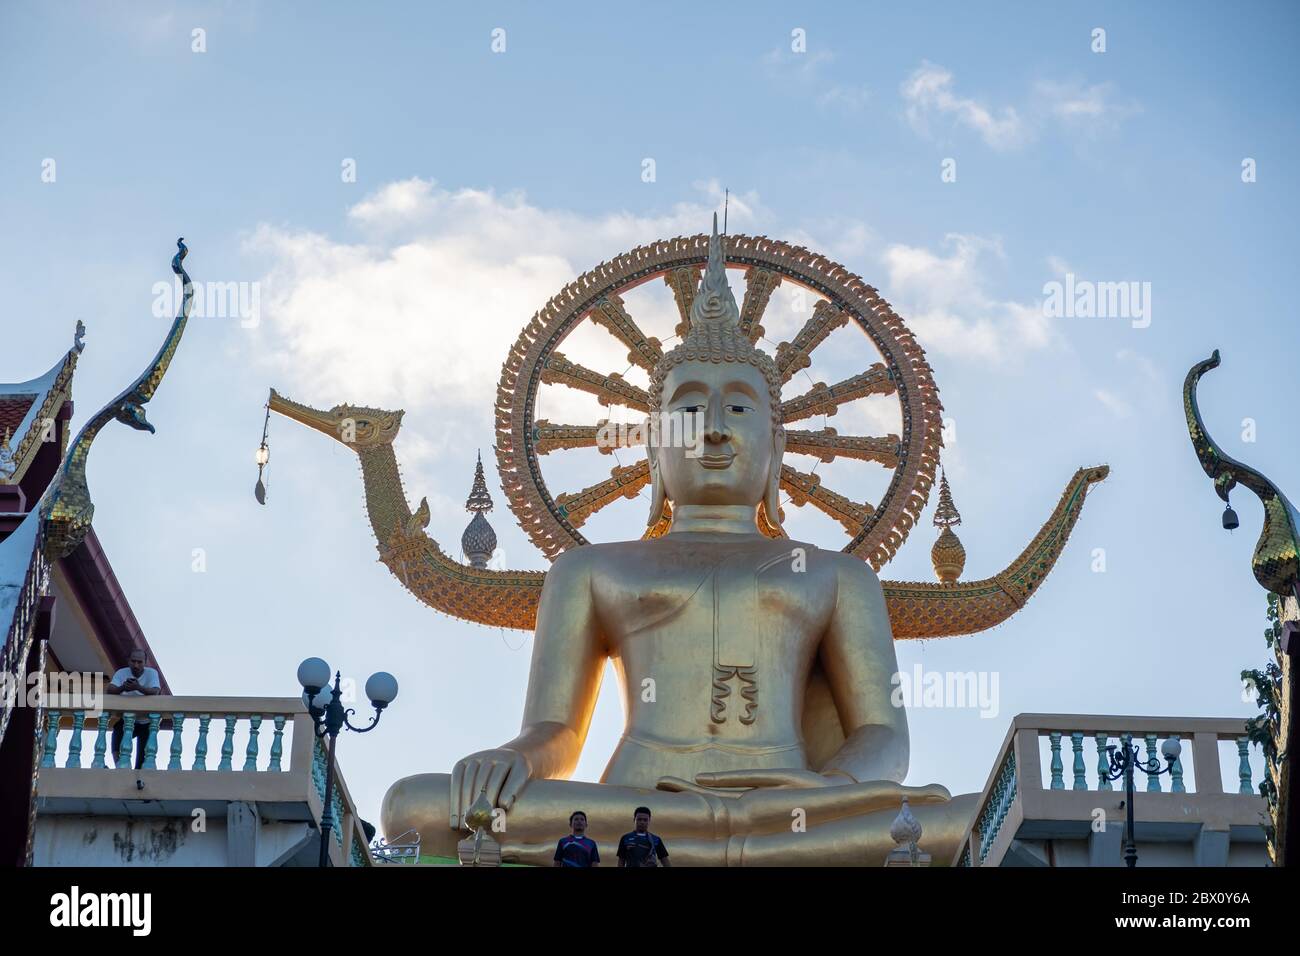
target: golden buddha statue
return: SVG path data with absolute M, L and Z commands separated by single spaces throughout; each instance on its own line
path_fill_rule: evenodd
M 503 860 L 546 863 L 569 812 L 582 807 L 597 841 L 615 841 L 634 807 L 645 804 L 678 865 L 846 864 L 879 865 L 894 844 L 888 830 L 906 796 L 937 859 L 950 858 L 972 815 L 976 794 L 953 799 L 942 786 L 903 787 L 910 752 L 905 711 L 889 701 L 896 659 L 882 588 L 872 568 L 856 557 L 761 533 L 762 522 L 775 522 L 785 436 L 779 417 L 781 381 L 773 361 L 741 334 L 715 223 L 703 283 L 691 309 L 689 333 L 656 365 L 651 378 L 652 413 L 701 421 L 698 442 L 649 443 L 652 525 L 671 503 L 671 528 L 661 537 L 584 547 L 563 553 L 553 564 L 541 595 L 521 734 L 497 748 L 468 755 L 447 774 L 419 774 L 394 783 L 383 801 L 382 821 L 385 832 L 420 831 L 424 852 L 453 856 L 467 810 L 480 794 L 505 811 Z M 569 781 L 585 740 L 607 658 L 615 663 L 627 718 L 622 738 L 598 784 Z M 804 719 L 810 677 L 819 668 L 845 738 L 832 757 L 811 766 Z
M 909 748 L 906 713 L 890 704 L 896 661 L 893 640 L 970 634 L 1003 623 L 1037 593 L 1063 549 L 1091 486 L 1107 475 L 1105 465 L 1076 471 L 1041 530 L 1012 563 L 992 577 L 963 582 L 950 540 L 935 558 L 938 583 L 879 581 L 875 573 L 901 546 L 929 496 L 942 443 L 941 404 L 921 347 L 876 292 L 842 266 L 801 248 L 755 236 L 721 236 L 664 239 L 617 256 L 566 285 L 525 327 L 503 365 L 496 401 L 496 450 L 503 489 L 520 526 L 553 564 L 548 573 L 485 568 L 481 548 L 466 546 L 467 565 L 449 557 L 425 531 L 431 509 L 408 506 L 393 447 L 404 413 L 347 404 L 320 411 L 271 391 L 268 408 L 340 441 L 358 454 L 380 559 L 406 588 L 436 610 L 491 626 L 534 630 L 535 640 L 521 733 L 500 747 L 468 755 L 446 773 L 418 774 L 393 784 L 380 811 L 385 833 L 421 832 L 423 853 L 452 858 L 471 825 L 482 830 L 484 806 L 503 810 L 491 829 L 504 861 L 547 864 L 572 810 L 586 810 L 593 839 L 612 844 L 637 806 L 647 805 L 676 865 L 880 865 L 895 846 L 889 832 L 905 797 L 924 833 L 923 848 L 941 865 L 952 859 L 975 811 L 976 794 L 953 798 L 942 786 L 904 787 Z M 603 446 L 601 427 L 554 424 L 536 418 L 536 391 L 541 383 L 561 384 L 649 414 L 647 458 L 576 494 L 549 495 L 535 457 L 559 449 Z M 781 390 L 821 342 L 851 319 L 870 335 L 886 361 L 831 386 L 821 383 L 783 402 Z M 614 661 L 627 721 L 600 783 L 572 781 L 608 660 Z M 782 465 L 788 442 L 791 453 L 874 461 L 896 470 L 893 483 L 875 508 L 830 490 L 819 477 Z M 867 395 L 898 395 L 905 427 L 903 436 L 858 437 L 786 427 Z M 650 374 L 646 391 L 616 373 L 603 375 L 565 357 L 556 349 L 584 318 L 602 326 L 629 347 L 628 359 Z M 762 311 L 782 277 L 825 295 L 797 335 L 770 358 L 757 348 Z M 667 353 L 632 320 L 619 293 L 661 275 L 677 301 L 682 342 Z M 577 529 L 593 512 L 650 487 L 649 529 L 641 540 L 593 545 Z M 841 552 L 793 541 L 781 529 L 780 491 L 796 505 L 812 504 L 843 525 L 852 542 Z M 491 505 L 485 487 L 467 503 L 478 524 L 475 543 L 491 533 L 480 513 Z M 728 259 L 745 270 L 745 302 L 739 309 L 726 277 Z M 697 435 L 671 425 L 700 423 Z

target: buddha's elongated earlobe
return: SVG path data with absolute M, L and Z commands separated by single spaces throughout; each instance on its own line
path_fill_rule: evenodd
M 647 456 L 649 464 L 651 487 L 651 504 L 646 527 L 652 527 L 662 518 L 666 496 L 659 466 L 656 446 L 654 442 L 650 440 L 647 444 Z
M 781 471 L 786 441 L 785 433 L 783 428 L 778 428 L 773 435 L 772 457 L 766 491 L 763 504 L 768 522 L 774 527 L 779 527 L 780 519 L 779 500 Z

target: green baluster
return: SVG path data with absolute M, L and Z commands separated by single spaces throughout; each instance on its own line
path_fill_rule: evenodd
M 117 767 L 131 769 L 133 752 L 135 716 L 133 712 L 123 713 L 123 735 L 119 750 L 115 757 Z
M 47 726 L 43 751 L 40 766 L 44 768 L 53 768 L 55 764 L 55 758 L 58 739 L 59 723 L 61 716 L 60 711 L 52 710 L 47 712 Z
M 256 764 L 258 753 L 258 736 L 260 724 L 264 718 L 260 715 L 253 715 L 249 717 L 250 727 L 249 738 L 246 750 L 246 758 L 242 771 L 256 771 Z
M 1063 773 L 1063 767 L 1061 755 L 1061 732 L 1054 731 L 1049 733 L 1051 752 L 1051 761 L 1050 765 L 1051 775 L 1050 790 L 1064 790 Z
M 82 737 L 85 717 L 85 712 L 82 708 L 73 712 L 73 728 L 65 767 L 72 768 L 81 768 Z
M 1186 792 L 1183 777 L 1183 768 L 1181 762 L 1181 755 L 1173 761 L 1172 768 L 1170 772 L 1171 778 L 1171 792 L 1178 793 Z M 1179 735 L 1173 735 L 1168 739 L 1180 741 Z
M 1073 755 L 1073 790 L 1087 790 L 1086 773 L 1083 752 L 1083 732 L 1073 732 L 1071 736 Z
M 275 729 L 272 745 L 270 751 L 270 761 L 268 771 L 280 771 L 283 745 L 283 730 L 286 719 L 284 715 L 275 715 L 274 720 Z
M 1160 764 L 1157 747 L 1157 735 L 1148 733 L 1145 737 L 1146 744 L 1147 768 L 1160 770 Z M 1149 773 L 1146 791 L 1151 792 L 1160 792 L 1162 788 L 1159 775 Z
M 183 770 L 182 757 L 183 748 L 182 735 L 182 727 L 185 715 L 181 713 L 172 713 L 173 733 L 171 742 L 170 757 L 167 770 Z
M 225 734 L 221 750 L 221 759 L 217 771 L 231 771 L 234 748 L 233 743 L 234 730 L 237 720 L 237 716 L 228 714 L 225 718 Z
M 326 776 L 327 769 L 324 748 L 319 738 L 317 738 L 313 754 L 312 775 L 319 799 L 324 803 Z
M 106 768 L 107 764 L 105 757 L 107 749 L 107 740 L 106 736 L 110 717 L 102 710 L 96 718 L 97 732 L 94 748 L 94 754 L 92 762 L 92 769 L 99 768 Z
M 206 770 L 206 758 L 208 746 L 208 735 L 211 716 L 207 714 L 200 714 L 199 719 L 199 732 L 195 750 L 195 755 L 192 767 L 193 770 Z
M 1237 743 L 1239 758 L 1239 778 L 1240 782 L 1239 793 L 1244 794 L 1253 794 L 1254 792 L 1251 782 L 1251 770 L 1249 762 L 1249 737 L 1239 737 Z
M 1098 791 L 1108 791 L 1113 789 L 1112 784 L 1108 777 L 1110 766 L 1107 748 L 1108 742 L 1108 734 L 1098 732 L 1095 736 L 1098 758 L 1098 764 L 1097 768 L 1099 781 Z
M 145 747 L 145 754 L 142 769 L 157 769 L 156 760 L 158 742 L 157 734 L 161 717 L 160 713 L 152 713 L 148 714 L 149 722 L 149 730 Z

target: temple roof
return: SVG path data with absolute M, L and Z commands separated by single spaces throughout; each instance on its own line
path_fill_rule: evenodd
M 43 375 L 26 381 L 0 383 L 0 487 L 8 488 L 8 496 L 0 501 L 0 607 L 0 647 L 10 638 L 29 572 L 39 561 L 37 550 L 41 520 L 37 505 L 55 464 L 42 465 L 28 473 L 45 443 L 43 419 L 66 419 L 72 410 L 63 407 L 70 400 L 72 379 L 82 347 L 83 326 L 79 321 L 73 347 Z M 55 611 L 65 654 L 84 666 L 87 661 L 104 660 L 115 669 L 125 664 L 132 648 L 145 648 L 166 692 L 167 683 L 92 527 L 76 549 L 53 564 L 50 577 L 58 579 L 60 592 L 79 606 L 79 613 Z M 62 442 L 54 451 L 60 457 L 66 449 L 66 421 L 60 420 L 56 436 Z M 40 593 L 53 594 L 54 580 L 44 580 Z M 16 487 L 26 476 L 26 495 Z M 6 434 L 10 435 L 8 447 L 2 447 Z
M 0 447 L 8 436 L 7 447 L 0 448 L 0 483 L 17 484 L 23 477 L 41 443 L 41 420 L 53 418 L 65 401 L 70 399 L 72 380 L 80 349 L 80 322 L 77 344 L 43 375 L 27 381 L 0 384 Z

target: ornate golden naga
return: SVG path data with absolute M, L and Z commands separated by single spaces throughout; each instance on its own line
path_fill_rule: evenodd
M 1264 509 L 1264 523 L 1251 561 L 1254 574 L 1261 587 L 1280 596 L 1300 598 L 1295 589 L 1300 576 L 1300 515 L 1276 485 L 1255 469 L 1226 455 L 1208 434 L 1198 408 L 1196 388 L 1204 373 L 1219 366 L 1220 354 L 1216 348 L 1211 357 L 1194 365 L 1186 376 L 1183 392 L 1185 416 L 1193 447 L 1204 470 L 1214 483 L 1215 491 L 1225 503 L 1225 527 L 1236 527 L 1236 518 L 1229 501 L 1230 493 L 1238 483 L 1251 490 L 1260 500 Z
M 817 476 L 783 465 L 781 487 L 794 505 L 812 504 L 842 524 L 851 540 L 844 550 L 879 568 L 893 557 L 925 505 L 933 481 L 942 440 L 941 403 L 923 351 L 895 313 L 876 291 L 842 266 L 810 251 L 763 237 L 726 236 L 726 265 L 746 268 L 740 327 L 755 342 L 764 332 L 759 322 L 774 289 L 787 280 L 823 296 L 793 342 L 778 344 L 775 363 L 784 381 L 809 364 L 809 354 L 836 328 L 852 324 L 864 331 L 886 360 L 834 385 L 814 383 L 805 393 L 779 403 L 782 424 L 836 412 L 841 404 L 871 395 L 896 395 L 902 412 L 903 436 L 841 436 L 832 428 L 787 431 L 787 451 L 831 461 L 838 456 L 876 462 L 896 472 L 884 499 L 873 506 L 833 491 Z M 615 466 L 610 478 L 575 493 L 552 496 L 544 484 L 538 458 L 558 449 L 611 446 L 600 441 L 603 426 L 558 424 L 535 418 L 539 386 L 561 385 L 594 394 L 603 404 L 649 411 L 650 394 L 618 375 L 585 368 L 557 351 L 563 340 L 585 319 L 599 325 L 627 346 L 629 362 L 649 371 L 664 355 L 660 340 L 645 335 L 628 312 L 619 293 L 659 277 L 673 290 L 685 330 L 707 256 L 709 236 L 703 234 L 641 246 L 596 267 L 561 290 L 528 323 L 503 364 L 496 405 L 498 466 L 506 498 L 522 529 L 549 559 L 588 541 L 578 530 L 594 512 L 649 485 L 648 463 Z M 545 573 L 470 567 L 445 553 L 425 531 L 429 515 L 426 499 L 411 512 L 392 445 L 405 413 L 344 404 L 323 411 L 270 390 L 269 409 L 319 431 L 352 449 L 360 457 L 367 509 L 381 560 L 413 595 L 435 609 L 466 620 L 497 627 L 533 630 Z M 1106 465 L 1077 470 L 1037 535 L 1013 562 L 996 575 L 977 581 L 882 582 L 895 639 L 942 637 L 975 633 L 1001 624 L 1023 606 L 1051 570 L 1079 516 L 1089 488 L 1109 474 Z M 663 535 L 671 521 L 668 509 L 645 536 Z M 769 536 L 784 536 L 777 521 L 762 524 Z M 622 437 L 614 442 L 619 448 L 638 443 Z
M 44 553 L 49 560 L 68 556 L 81 544 L 91 526 L 94 510 L 87 483 L 86 464 L 91 446 L 101 430 L 111 421 L 117 420 L 137 430 L 156 431 L 145 415 L 144 406 L 151 400 L 162 380 L 179 345 L 187 323 L 193 295 L 193 287 L 182 263 L 188 251 L 182 239 L 177 240 L 178 251 L 172 261 L 172 271 L 183 279 L 183 294 L 180 309 L 155 358 L 132 384 L 87 421 L 72 441 L 56 475 L 46 490 L 39 505 Z M 78 326 L 78 352 L 82 328 Z

